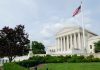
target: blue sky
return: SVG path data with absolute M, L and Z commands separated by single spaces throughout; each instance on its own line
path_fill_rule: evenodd
M 74 18 L 72 18 L 72 14 L 76 7 L 77 8 L 80 4 L 80 0 L 0 0 L 0 29 L 4 27 L 5 26 L 15 27 L 17 25 L 21 24 L 25 25 L 25 29 L 27 33 L 29 33 L 30 36 L 28 37 L 32 40 L 36 40 L 41 42 L 45 44 L 45 46 L 50 46 L 48 45 L 54 44 L 55 40 L 55 34 L 60 28 L 68 26 L 74 26 L 81 25 L 81 13 Z M 84 0 L 83 5 L 83 9 L 84 21 L 85 27 L 93 32 L 98 33 L 96 34 L 100 35 L 100 29 L 99 31 L 100 25 L 100 0 Z

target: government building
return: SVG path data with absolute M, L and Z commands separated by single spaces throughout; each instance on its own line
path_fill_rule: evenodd
M 47 54 L 51 55 L 52 54 L 57 54 L 55 55 L 59 54 L 64 55 L 62 54 L 68 55 L 70 55 L 73 54 L 71 55 L 76 54 L 91 54 L 95 53 L 94 48 L 94 43 L 99 41 L 100 40 L 100 36 L 99 36 L 96 34 L 86 29 L 85 30 L 85 40 L 84 38 L 85 42 L 85 48 L 83 45 L 84 41 L 83 43 L 83 29 L 80 27 L 65 27 L 63 28 L 57 32 L 55 37 L 56 41 L 56 45 L 54 46 L 47 47 L 46 55 Z

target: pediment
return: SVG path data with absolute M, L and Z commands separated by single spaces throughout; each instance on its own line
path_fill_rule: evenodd
M 71 31 L 78 29 L 80 29 L 80 27 L 65 27 L 61 29 L 55 34 L 60 34 Z
M 65 27 L 59 30 L 56 34 L 57 35 L 63 34 L 64 33 L 73 31 L 78 30 L 80 30 L 82 32 L 83 31 L 81 27 L 75 26 L 71 27 Z M 98 36 L 98 35 L 86 29 L 85 28 L 85 32 L 86 32 L 93 35 L 94 36 Z

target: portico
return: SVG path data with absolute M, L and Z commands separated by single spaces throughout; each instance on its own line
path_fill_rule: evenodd
M 74 32 L 76 33 L 72 33 L 60 36 L 58 35 L 56 38 L 57 45 L 56 48 L 57 53 L 62 52 L 66 52 L 72 50 L 79 50 L 83 48 L 82 46 L 82 42 L 83 34 L 80 32 Z
M 82 28 L 80 27 L 66 27 L 62 29 L 56 33 L 56 43 L 55 47 L 52 47 L 53 51 L 54 50 L 56 51 L 52 53 L 55 54 L 80 54 L 91 53 L 87 50 L 91 50 L 89 47 L 88 43 L 88 39 L 90 39 L 92 37 L 98 36 L 97 35 L 87 30 L 85 30 L 85 40 L 86 44 L 84 48 L 83 43 L 83 35 Z M 47 50 L 50 54 L 49 50 L 50 50 L 49 46 Z
M 74 48 L 79 49 L 81 48 L 82 40 L 82 35 L 79 31 L 79 33 L 70 34 L 65 36 L 59 37 L 56 38 L 57 44 L 57 48 L 56 46 L 57 50 L 57 51 L 66 51 L 70 49 L 76 49 Z M 81 43 L 78 43 L 79 42 Z M 62 50 L 60 50 L 60 49 L 61 49 Z

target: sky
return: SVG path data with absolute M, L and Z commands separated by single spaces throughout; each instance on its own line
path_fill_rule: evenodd
M 20 24 L 25 25 L 25 30 L 29 35 L 29 39 L 32 41 L 37 41 L 41 42 L 46 46 L 51 46 L 55 44 L 55 36 L 56 32 L 58 32 L 61 28 L 66 27 L 72 26 L 76 26 L 80 25 L 81 27 L 81 16 L 83 13 L 83 22 L 85 26 L 85 28 L 99 35 L 100 35 L 100 4 L 100 0 L 84 0 L 82 4 L 82 10 L 77 16 L 73 18 L 72 15 L 74 11 L 80 4 L 80 0 L 0 0 L 0 28 L 1 30 L 4 26 L 15 27 L 15 26 Z

